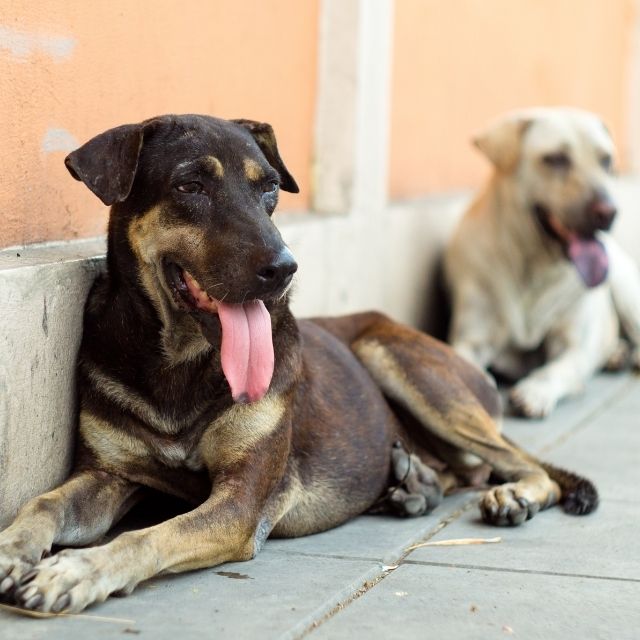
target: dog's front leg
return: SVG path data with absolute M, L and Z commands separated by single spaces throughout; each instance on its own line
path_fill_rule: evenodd
M 246 560 L 254 556 L 270 530 L 270 524 L 263 518 L 266 499 L 256 497 L 265 494 L 255 485 L 273 468 L 259 466 L 257 477 L 251 472 L 225 474 L 224 480 L 215 484 L 211 497 L 196 509 L 155 526 L 122 534 L 106 545 L 80 549 L 68 549 L 41 561 L 23 580 L 16 592 L 16 600 L 21 606 L 46 612 L 70 611 L 77 613 L 92 603 L 104 601 L 111 593 L 129 593 L 142 581 L 159 574 L 177 572 L 212 566 L 228 561 Z
M 498 353 L 504 348 L 508 341 L 508 334 L 506 326 L 503 320 L 496 312 L 496 305 L 479 283 L 468 281 L 454 289 L 453 300 L 452 318 L 448 340 L 458 354 L 484 371 L 492 364 Z
M 80 545 L 93 542 L 105 533 L 133 504 L 138 486 L 111 474 L 97 470 L 80 472 L 56 489 L 31 500 L 24 505 L 11 525 L 0 534 L 0 594 L 10 593 L 51 548 L 53 544 L 70 545 Z
M 562 319 L 549 334 L 545 341 L 545 350 L 547 354 L 547 362 L 544 366 L 537 368 L 513 387 L 509 397 L 510 403 L 516 412 L 526 417 L 539 418 L 547 416 L 561 399 L 582 391 L 585 383 L 596 371 L 604 365 L 618 344 L 618 323 L 611 310 L 609 294 L 606 288 L 588 293 L 580 304 Z

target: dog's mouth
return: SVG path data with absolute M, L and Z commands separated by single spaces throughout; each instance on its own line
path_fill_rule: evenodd
M 537 204 L 533 207 L 535 215 L 543 230 L 551 237 L 560 243 L 567 258 L 573 263 L 585 285 L 590 288 L 597 286 L 605 280 L 608 274 L 609 262 L 606 250 L 602 242 L 595 236 L 595 232 L 588 234 L 582 234 L 568 228 L 544 206 Z
M 236 304 L 224 302 L 211 296 L 187 270 L 174 263 L 168 262 L 164 266 L 166 279 L 175 301 L 179 308 L 192 314 L 200 322 L 204 335 L 212 344 L 216 339 L 217 332 L 211 329 L 211 321 L 217 316 L 221 327 L 220 354 L 222 369 L 229 384 L 234 401 L 240 403 L 255 402 L 261 399 L 268 391 L 274 371 L 274 353 L 271 326 L 271 317 L 263 301 L 258 299 Z

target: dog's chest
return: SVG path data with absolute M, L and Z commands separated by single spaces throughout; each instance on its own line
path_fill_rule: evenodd
M 83 441 L 107 467 L 116 467 L 124 471 L 133 468 L 158 469 L 163 467 L 188 469 L 192 471 L 200 471 L 205 467 L 199 448 L 199 441 L 189 437 L 173 437 L 166 434 L 154 433 L 131 422 L 117 426 L 105 423 L 83 412 L 80 421 L 80 431 Z
M 538 347 L 549 332 L 577 302 L 585 292 L 578 278 L 569 265 L 560 264 L 555 266 L 528 273 L 526 278 L 520 281 L 512 280 L 503 295 L 504 305 L 504 315 L 510 330 L 511 340 L 516 347 L 528 350 Z
M 156 458 L 163 464 L 172 468 L 186 468 L 192 471 L 201 471 L 204 467 L 204 463 L 198 446 L 194 446 L 191 444 L 180 442 L 176 442 L 168 446 L 166 445 L 156 447 L 154 453 Z

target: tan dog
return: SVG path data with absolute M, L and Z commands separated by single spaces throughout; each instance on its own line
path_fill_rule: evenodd
M 620 323 L 631 341 L 635 365 L 640 341 L 640 277 L 637 267 L 607 233 L 617 212 L 610 193 L 615 147 L 602 121 L 593 114 L 569 108 L 543 108 L 514 112 L 499 119 L 475 139 L 475 143 L 494 165 L 493 178 L 465 215 L 446 252 L 445 265 L 447 281 L 452 294 L 453 316 L 449 340 L 460 354 L 483 369 L 489 368 L 518 382 L 509 396 L 514 410 L 528 417 L 546 417 L 561 399 L 582 389 L 585 381 L 604 365 L 617 366 L 625 359 L 620 336 Z M 532 371 L 527 356 L 536 351 L 543 361 Z
M 426 514 L 455 486 L 483 483 L 490 471 L 504 482 L 488 491 L 480 503 L 484 520 L 497 525 L 516 525 L 561 500 L 566 511 L 582 515 L 597 507 L 597 492 L 590 482 L 537 461 L 498 434 L 498 395 L 481 373 L 440 342 L 374 312 L 333 319 L 295 320 L 288 307 L 288 289 L 297 265 L 272 220 L 279 190 L 299 190 L 280 157 L 271 126 L 246 120 L 227 121 L 203 116 L 166 116 L 105 131 L 69 155 L 66 162 L 71 173 L 111 207 L 107 274 L 96 283 L 87 303 L 78 372 L 80 396 L 79 437 L 74 474 L 64 485 L 25 504 L 12 525 L 0 534 L 0 595 L 24 607 L 44 611 L 77 611 L 116 592 L 129 593 L 140 582 L 160 573 L 184 571 L 254 557 L 269 536 L 299 536 L 331 528 L 375 506 L 402 515 Z M 80 546 L 96 543 L 143 494 L 145 486 L 186 500 L 193 510 L 149 528 L 124 533 L 102 546 L 65 550 L 46 558 L 53 545 Z M 467 466 L 468 452 L 486 461 L 480 469 Z

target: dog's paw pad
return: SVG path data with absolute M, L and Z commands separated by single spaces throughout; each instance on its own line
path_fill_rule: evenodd
M 387 495 L 387 503 L 393 513 L 403 517 L 414 517 L 429 513 L 442 501 L 443 491 L 436 472 L 421 461 L 415 454 L 411 454 L 405 450 L 401 443 L 397 442 L 392 449 L 392 473 L 394 481 Z

